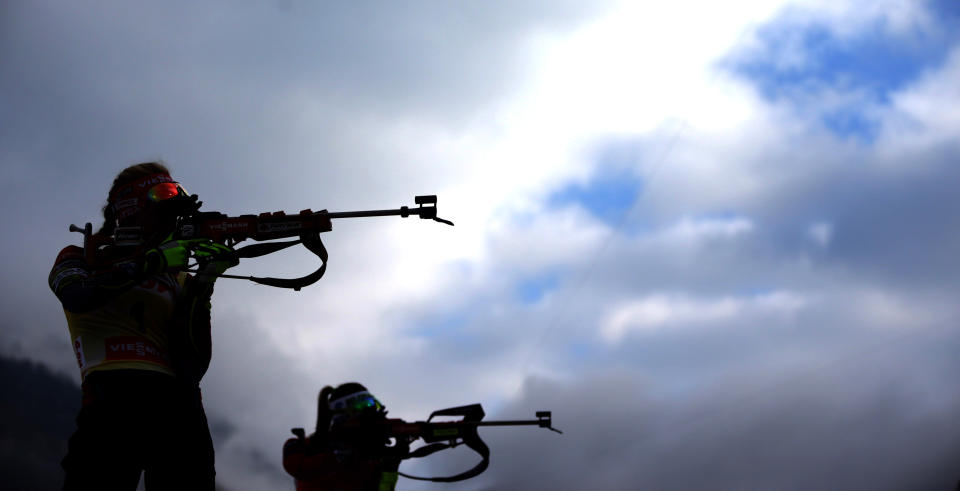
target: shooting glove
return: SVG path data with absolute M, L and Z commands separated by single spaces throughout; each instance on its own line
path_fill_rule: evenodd
M 197 244 L 194 248 L 194 254 L 201 266 L 197 278 L 198 282 L 202 284 L 212 284 L 222 274 L 231 267 L 236 266 L 239 262 L 235 252 L 231 247 L 211 241 L 206 241 L 202 244 Z
M 145 275 L 152 275 L 167 271 L 173 272 L 186 269 L 190 255 L 191 250 L 198 245 L 204 243 L 209 243 L 209 239 L 193 239 L 189 240 L 170 240 L 161 244 L 156 248 L 147 250 L 144 257 L 142 271 Z

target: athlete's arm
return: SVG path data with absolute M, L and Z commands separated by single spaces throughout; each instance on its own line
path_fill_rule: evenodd
M 289 474 L 298 480 L 310 482 L 320 482 L 332 480 L 343 473 L 343 463 L 334 452 L 328 449 L 314 449 L 309 439 L 305 440 L 292 438 L 285 442 L 283 449 L 283 467 Z
M 78 313 L 89 311 L 104 305 L 112 299 L 137 284 L 143 278 L 136 271 L 118 266 L 94 270 L 84 259 L 83 250 L 76 246 L 68 246 L 61 251 L 48 277 L 48 284 L 67 311 Z
M 212 353 L 210 302 L 213 291 L 213 283 L 200 283 L 196 277 L 186 277 L 182 294 L 177 301 L 177 309 L 173 323 L 169 332 L 174 369 L 178 376 L 186 380 L 199 383 L 209 367 Z
M 177 375 L 185 380 L 198 383 L 208 370 L 212 354 L 211 325 L 211 299 L 216 279 L 227 269 L 237 264 L 238 260 L 230 247 L 208 241 L 201 243 L 195 240 L 196 256 L 205 262 L 196 276 L 186 276 L 182 294 L 177 301 L 177 311 L 174 324 L 170 332 L 172 357 Z

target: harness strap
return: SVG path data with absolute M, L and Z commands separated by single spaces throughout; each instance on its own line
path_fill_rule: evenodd
M 469 479 L 478 475 L 485 471 L 489 464 L 489 458 L 490 452 L 488 446 L 480 439 L 475 427 L 463 434 L 463 443 L 480 455 L 482 460 L 471 469 L 455 475 L 444 477 L 424 477 L 409 475 L 402 472 L 398 472 L 399 475 L 410 479 L 435 482 L 455 482 Z M 407 457 L 410 458 L 423 457 L 448 448 L 452 448 L 458 444 L 434 443 L 419 448 L 409 453 Z
M 297 278 L 283 278 L 225 275 L 219 275 L 224 278 L 243 279 L 260 284 L 281 288 L 288 288 L 298 291 L 303 287 L 310 285 L 321 279 L 325 272 L 328 258 L 328 253 L 322 242 L 318 233 L 302 235 L 299 240 L 251 244 L 237 249 L 236 253 L 238 258 L 252 258 L 270 254 L 301 243 L 323 261 L 321 266 L 313 273 Z

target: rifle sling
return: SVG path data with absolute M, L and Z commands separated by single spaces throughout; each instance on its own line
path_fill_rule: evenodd
M 489 458 L 490 452 L 488 446 L 480 439 L 474 428 L 474 431 L 469 433 L 463 437 L 463 443 L 480 455 L 482 459 L 479 463 L 472 468 L 464 472 L 452 476 L 442 477 L 424 477 L 408 475 L 402 472 L 398 472 L 399 475 L 410 479 L 435 482 L 455 482 L 469 479 L 478 475 L 485 471 L 489 464 Z M 407 457 L 423 457 L 444 449 L 453 447 L 454 445 L 442 443 L 434 443 L 419 448 L 409 453 Z
M 301 243 L 309 250 L 322 260 L 322 265 L 313 273 L 297 278 L 282 278 L 222 275 L 224 277 L 249 280 L 259 284 L 281 288 L 288 288 L 298 291 L 303 287 L 311 285 L 324 276 L 328 258 L 328 253 L 323 244 L 318 233 L 301 235 L 299 240 L 252 244 L 236 249 L 237 258 L 253 258 L 269 254 Z

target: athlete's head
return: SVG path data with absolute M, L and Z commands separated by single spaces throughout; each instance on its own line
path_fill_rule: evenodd
M 347 420 L 359 418 L 379 418 L 386 414 L 385 406 L 362 385 L 355 382 L 348 382 L 337 387 L 330 393 L 328 407 L 332 416 L 332 424 L 336 425 Z
M 147 162 L 130 166 L 123 170 L 116 176 L 110 190 L 107 203 L 103 209 L 104 225 L 97 234 L 110 235 L 117 226 L 138 226 L 148 229 L 164 228 L 170 225 L 176 214 L 168 211 L 164 205 L 177 201 L 173 198 L 186 199 L 188 193 L 171 177 L 168 168 L 160 162 Z

